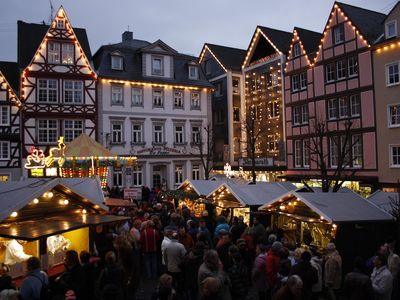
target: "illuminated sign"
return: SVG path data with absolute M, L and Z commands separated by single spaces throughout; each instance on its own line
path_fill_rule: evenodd
M 31 148 L 31 154 L 27 156 L 27 161 L 25 165 L 25 169 L 43 169 L 46 167 L 52 167 L 55 161 L 57 161 L 58 167 L 62 167 L 65 161 L 65 155 L 64 151 L 66 146 L 64 142 L 64 137 L 61 136 L 58 141 L 58 147 L 54 147 L 49 149 L 49 155 L 46 157 L 42 150 L 34 147 Z M 54 171 L 48 171 L 51 172 L 54 174 Z M 46 170 L 46 176 L 47 174 L 47 168 Z

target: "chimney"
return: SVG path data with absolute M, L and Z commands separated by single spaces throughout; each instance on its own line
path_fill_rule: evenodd
M 129 31 L 125 31 L 124 33 L 123 31 L 122 38 L 122 42 L 128 41 L 132 41 L 133 39 L 133 32 Z

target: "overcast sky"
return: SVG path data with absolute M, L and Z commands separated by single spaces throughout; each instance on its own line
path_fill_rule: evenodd
M 95 53 L 101 45 L 119 42 L 123 31 L 127 30 L 128 26 L 133 33 L 134 38 L 146 40 L 150 42 L 161 39 L 177 51 L 198 56 L 204 42 L 212 43 L 246 49 L 256 26 L 260 25 L 290 31 L 296 26 L 321 32 L 327 20 L 334 1 L 326 0 L 283 0 L 279 1 L 267 0 L 145 0 L 72 0 L 66 1 L 52 0 L 55 11 L 63 4 L 73 27 L 86 27 L 92 52 Z M 16 61 L 17 43 L 17 20 L 36 23 L 50 20 L 50 7 L 49 0 L 3 0 L 0 12 L 0 60 Z M 398 0 L 341 0 L 346 3 L 385 13 L 389 12 Z

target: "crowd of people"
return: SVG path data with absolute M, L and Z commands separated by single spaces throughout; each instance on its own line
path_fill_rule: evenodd
M 194 212 L 184 206 L 176 209 L 163 201 L 151 205 L 144 205 L 118 214 L 129 215 L 129 220 L 110 226 L 98 226 L 94 237 L 95 247 L 93 254 L 84 251 L 78 254 L 75 250 L 66 250 L 64 263 L 65 271 L 59 277 L 49 279 L 46 273 L 41 271 L 39 258 L 33 257 L 27 261 L 28 272 L 18 291 L 13 287 L 10 276 L 4 275 L 0 278 L 0 299 L 102 299 L 106 300 L 135 299 L 138 288 L 145 281 L 157 281 L 157 289 L 146 291 L 155 300 L 161 300 L 252 299 L 268 300 L 317 299 L 399 299 L 400 275 L 400 258 L 394 251 L 394 241 L 381 245 L 367 262 L 355 257 L 353 272 L 343 274 L 341 257 L 332 240 L 324 249 L 303 245 L 297 245 L 287 239 L 283 231 L 276 228 L 264 227 L 257 216 L 253 216 L 251 226 L 245 224 L 243 217 L 234 217 L 228 224 L 227 215 L 213 216 L 212 212 L 204 210 L 200 218 L 194 216 Z M 93 256 L 101 258 L 93 264 Z

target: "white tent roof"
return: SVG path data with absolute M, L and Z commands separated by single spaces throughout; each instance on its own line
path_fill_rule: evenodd
M 86 199 L 92 203 L 99 206 L 105 210 L 108 208 L 103 204 L 104 200 L 100 182 L 98 178 L 66 178 L 44 179 L 36 179 L 30 178 L 20 181 L 14 181 L 0 182 L 0 222 L 9 217 L 12 212 L 20 210 L 27 205 L 34 199 L 40 197 L 44 193 L 59 185 L 63 186 L 64 188 L 68 189 Z
M 400 193 L 388 192 L 384 192 L 380 190 L 377 190 L 377 191 L 370 195 L 367 199 L 385 211 L 390 213 L 392 211 L 391 204 L 392 200 L 394 200 L 398 198 L 396 197 L 400 197 Z
M 380 221 L 392 221 L 392 216 L 378 207 L 368 200 L 355 193 L 344 190 L 336 193 L 328 192 L 330 193 L 324 193 L 320 191 L 312 192 L 298 192 L 289 193 L 301 200 L 307 206 L 330 222 L 338 223 L 345 222 L 357 222 Z M 262 206 L 259 210 L 265 209 L 267 205 Z M 280 199 L 275 201 L 268 204 L 272 204 Z
M 177 189 L 181 189 L 187 186 L 187 185 L 191 185 L 192 189 L 199 195 L 197 196 L 203 195 L 207 195 L 211 193 L 219 188 L 223 185 L 224 181 L 218 180 L 185 180 Z
M 292 191 L 296 191 L 296 187 L 292 184 L 291 185 L 292 189 L 290 191 L 290 185 L 286 183 L 282 184 L 282 182 L 265 182 L 261 183 L 258 183 L 254 185 L 250 184 L 242 185 L 244 184 L 224 183 L 224 185 L 240 203 L 241 205 L 246 206 L 257 206 L 262 205 L 266 203 L 273 202 L 277 199 L 279 199 Z M 211 197 L 214 190 L 207 196 Z

